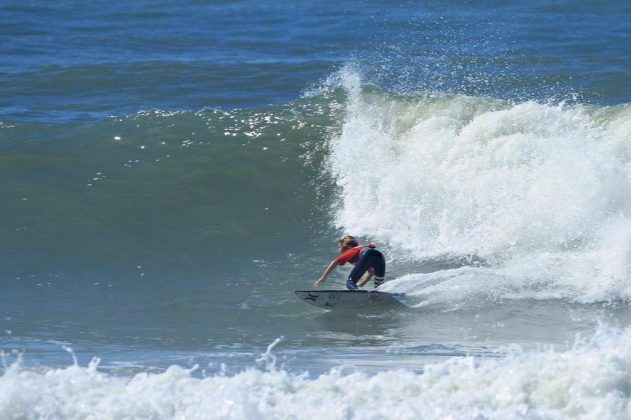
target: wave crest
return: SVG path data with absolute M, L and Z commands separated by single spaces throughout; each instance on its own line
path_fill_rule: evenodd
M 447 255 L 456 256 L 476 255 L 491 265 L 494 274 L 506 280 L 523 275 L 535 278 L 534 283 L 554 283 L 553 289 L 574 290 L 566 294 L 572 299 L 589 301 L 630 297 L 627 279 L 631 277 L 631 172 L 629 149 L 631 119 L 629 106 L 603 107 L 528 102 L 518 103 L 464 96 L 426 95 L 419 97 L 400 97 L 358 89 L 353 78 L 350 84 L 348 107 L 341 134 L 331 140 L 329 166 L 340 192 L 335 222 L 339 228 L 385 241 L 420 261 Z M 595 291 L 594 284 L 605 285 L 605 291 Z

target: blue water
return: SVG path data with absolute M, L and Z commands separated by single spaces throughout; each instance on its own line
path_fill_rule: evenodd
M 426 418 L 621 417 L 628 413 L 631 276 L 631 23 L 631 2 L 535 1 L 524 4 L 495 1 L 322 1 L 313 3 L 244 1 L 2 2 L 0 8 L 0 347 L 2 353 L 0 418 L 171 417 L 265 418 L 322 416 L 322 400 L 331 417 Z M 366 313 L 323 313 L 297 300 L 292 291 L 308 288 L 336 254 L 336 239 L 347 232 L 377 243 L 388 259 L 387 283 L 382 290 L 407 293 L 406 307 Z M 346 391 L 366 383 L 386 395 L 379 406 Z M 348 269 L 337 269 L 326 288 L 343 288 Z M 579 383 L 581 368 L 596 378 Z M 553 370 L 564 383 L 555 387 Z
M 110 115 L 125 115 L 147 109 L 196 111 L 203 108 L 261 107 L 285 103 L 347 62 L 357 62 L 368 81 L 402 92 L 445 91 L 523 99 L 572 99 L 574 94 L 586 101 L 608 104 L 628 103 L 630 90 L 624 88 L 628 71 L 628 3 L 623 1 L 592 4 L 585 2 L 531 2 L 525 5 L 490 2 L 479 5 L 462 2 L 397 2 L 389 5 L 378 2 L 321 2 L 311 5 L 282 2 L 185 2 L 175 6 L 171 2 L 87 4 L 80 2 L 62 2 L 55 5 L 36 2 L 4 2 L 2 17 L 2 116 L 11 120 L 46 121 L 91 120 Z

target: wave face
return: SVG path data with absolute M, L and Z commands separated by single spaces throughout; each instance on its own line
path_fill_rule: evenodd
M 252 252 L 252 258 L 263 258 L 305 241 L 299 235 L 308 235 L 321 220 L 311 201 L 326 185 L 316 185 L 319 164 L 324 154 L 322 139 L 335 127 L 329 107 L 339 106 L 335 99 L 320 98 L 257 111 L 248 110 L 183 112 L 149 111 L 87 123 L 77 122 L 63 124 L 7 123 L 0 125 L 0 146 L 4 151 L 1 171 L 4 181 L 3 219 L 0 223 L 7 236 L 1 255 L 4 269 L 19 275 L 38 271 L 107 270 L 112 267 L 154 266 L 158 272 L 179 266 L 202 267 L 210 260 L 221 264 L 222 256 L 233 261 Z M 316 218 L 310 226 L 302 222 Z
M 313 379 L 275 369 L 272 353 L 263 355 L 269 357 L 267 370 L 248 369 L 233 376 L 194 377 L 193 370 L 173 366 L 161 374 L 141 373 L 126 379 L 99 372 L 97 359 L 87 367 L 73 366 L 41 372 L 21 369 L 17 363 L 9 367 L 0 378 L 0 417 L 5 418 L 84 418 L 88 417 L 179 418 L 200 419 L 209 417 L 262 419 L 283 418 L 430 418 L 494 419 L 517 418 L 591 418 L 610 419 L 625 418 L 630 415 L 628 378 L 631 372 L 631 331 L 612 329 L 601 326 L 591 339 L 579 341 L 567 352 L 543 351 L 526 351 L 514 346 L 504 358 L 477 360 L 471 357 L 454 358 L 446 362 L 427 364 L 421 374 L 403 370 L 392 370 L 369 376 L 361 372 L 344 375 L 337 369 Z
M 359 75 L 349 70 L 342 77 L 342 83 L 350 94 L 341 134 L 330 142 L 329 169 L 339 189 L 336 224 L 346 230 L 372 236 L 401 250 L 395 258 L 427 261 L 453 258 L 481 262 L 483 267 L 472 271 L 467 268 L 427 275 L 410 275 L 400 280 L 400 286 L 409 293 L 425 282 L 449 278 L 451 287 L 466 287 L 469 293 L 486 293 L 507 297 L 564 298 L 584 302 L 627 300 L 631 297 L 631 168 L 629 161 L 629 146 L 631 139 L 631 105 L 608 107 L 527 102 L 515 103 L 471 96 L 424 95 L 420 97 L 400 97 L 362 89 Z

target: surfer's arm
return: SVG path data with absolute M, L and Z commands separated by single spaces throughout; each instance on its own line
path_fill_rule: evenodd
M 325 282 L 326 279 L 331 272 L 340 264 L 337 259 L 334 259 L 329 265 L 326 269 L 325 271 L 319 279 L 314 282 L 313 286 L 316 287 Z
M 362 287 L 373 277 L 374 273 L 374 269 L 371 267 L 369 267 L 366 273 L 363 277 L 358 283 L 358 287 Z

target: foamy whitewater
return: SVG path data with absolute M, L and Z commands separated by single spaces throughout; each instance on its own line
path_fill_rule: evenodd
M 310 380 L 306 374 L 292 374 L 276 369 L 274 362 L 268 362 L 266 370 L 249 369 L 232 376 L 192 377 L 193 370 L 174 365 L 162 373 L 140 373 L 129 379 L 115 378 L 99 372 L 99 360 L 95 359 L 86 368 L 78 365 L 41 372 L 22 370 L 17 362 L 8 367 L 0 380 L 0 417 L 8 419 L 27 418 L 172 418 L 203 419 L 207 418 L 248 419 L 302 418 L 333 419 L 361 418 L 442 419 L 447 418 L 480 419 L 530 418 L 553 419 L 576 417 L 595 419 L 618 419 L 631 417 L 631 329 L 619 330 L 601 326 L 591 339 L 579 341 L 567 352 L 557 352 L 552 349 L 526 352 L 515 346 L 502 358 L 477 360 L 473 357 L 454 358 L 442 363 L 428 364 L 420 374 L 402 370 L 392 370 L 371 376 L 363 373 L 344 374 L 339 368 Z M 263 356 L 273 358 L 270 349 Z
M 426 274 L 411 274 L 403 276 L 385 286 L 384 290 L 426 295 L 425 283 L 445 283 L 431 295 L 433 300 L 466 299 L 467 295 L 487 294 L 492 298 L 564 299 L 583 303 L 628 301 L 631 290 L 631 174 L 629 151 L 631 141 L 631 107 L 590 107 L 579 105 L 519 103 L 458 96 L 434 95 L 408 100 L 380 95 L 361 94 L 358 76 L 350 72 L 345 79 L 351 95 L 342 134 L 331 141 L 330 168 L 341 191 L 341 201 L 335 222 L 345 230 L 375 236 L 421 260 L 467 257 L 476 262 L 475 268 L 465 267 Z M 356 158 L 359 149 L 367 158 Z

